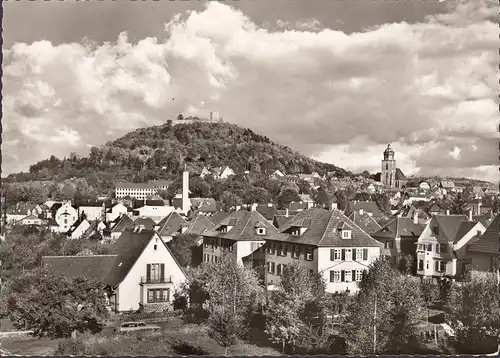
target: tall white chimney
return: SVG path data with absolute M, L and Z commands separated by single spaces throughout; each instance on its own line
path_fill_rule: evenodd
M 449 216 L 450 215 L 450 211 L 448 208 L 446 211 L 446 215 Z
M 289 215 L 289 210 L 287 207 L 285 210 L 285 217 L 288 217 Z
M 413 222 L 414 224 L 418 224 L 418 212 L 415 211 L 414 215 L 413 216 Z
M 189 172 L 185 169 L 183 173 L 182 186 L 182 213 L 187 214 L 190 208 L 189 193 Z
M 469 221 L 473 221 L 473 211 L 471 208 L 468 212 L 469 216 L 468 214 Z
M 337 203 L 331 203 L 331 210 L 333 211 L 337 209 Z
M 364 214 L 364 210 L 363 209 L 359 209 L 359 215 L 363 215 Z

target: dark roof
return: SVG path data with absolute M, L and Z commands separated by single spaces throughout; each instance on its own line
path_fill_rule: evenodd
M 158 232 L 160 236 L 169 236 L 181 230 L 181 227 L 188 223 L 176 212 L 172 212 L 157 224 L 159 227 Z
M 56 212 L 59 208 L 61 208 L 63 204 L 59 202 L 56 203 L 54 203 L 50 208 L 51 213 L 52 212 Z
M 312 208 L 299 213 L 279 229 L 279 233 L 269 237 L 269 240 L 279 241 L 304 244 L 316 246 L 347 246 L 356 247 L 360 246 L 369 247 L 380 247 L 380 243 L 374 239 L 353 222 L 338 209 L 332 211 L 320 208 Z M 351 239 L 341 239 L 341 233 L 338 228 L 340 226 L 352 227 Z M 301 226 L 307 225 L 307 230 L 301 235 L 292 235 L 289 231 L 292 227 Z
M 372 201 L 349 201 L 349 208 L 351 212 L 362 210 L 366 212 L 370 213 L 375 217 L 379 218 L 384 216 L 384 215 L 380 210 L 377 205 L 376 202 Z
M 222 238 L 241 241 L 260 241 L 269 236 L 277 232 L 277 229 L 264 218 L 261 214 L 256 211 L 251 211 L 241 210 L 232 213 L 209 231 L 205 232 L 203 236 Z M 257 235 L 255 226 L 259 221 L 267 230 L 266 235 Z M 220 230 L 223 226 L 233 226 L 227 233 L 221 233 Z
M 74 201 L 74 205 L 78 207 L 84 206 L 85 207 L 102 207 L 102 206 L 104 202 L 100 201 Z
M 276 207 L 274 205 L 270 204 L 271 205 L 266 204 L 262 204 L 257 206 L 255 210 L 261 214 L 266 220 L 272 221 L 275 215 L 278 215 L 278 211 Z
M 478 252 L 491 254 L 495 255 L 499 255 L 500 251 L 500 215 L 497 215 L 492 222 L 488 227 L 481 237 L 467 248 L 468 251 Z
M 287 215 L 289 216 L 283 215 L 275 215 L 275 216 L 273 219 L 273 224 L 276 228 L 280 228 L 281 227 L 290 220 L 293 216 Z
M 89 222 L 86 220 L 87 219 L 80 216 L 80 217 L 70 228 L 66 233 L 69 236 L 85 221 Z
M 114 232 L 121 232 L 125 230 L 125 229 L 134 225 L 134 221 L 127 215 L 123 215 L 121 218 L 117 218 L 116 221 L 118 221 L 116 225 L 113 227 L 111 231 Z
M 136 209 L 141 208 L 145 206 L 165 206 L 165 204 L 163 200 L 134 200 L 133 203 L 133 209 Z
M 290 202 L 289 205 L 289 211 L 297 211 L 306 210 L 308 207 L 308 203 L 306 202 Z
M 133 228 L 127 228 L 117 240 L 111 249 L 112 252 L 118 255 L 108 275 L 104 280 L 104 284 L 111 287 L 115 287 L 120 284 L 127 275 L 134 264 L 152 239 L 156 231 L 145 229 L 138 231 Z
M 467 221 L 467 216 L 463 215 L 437 215 L 432 218 L 431 225 L 437 224 L 440 230 L 447 241 L 453 241 L 456 239 L 459 228 L 462 221 Z
M 354 222 L 366 232 L 370 234 L 380 229 L 380 225 L 374 220 L 372 216 L 365 212 L 364 211 L 362 215 L 358 212 L 354 212 L 349 216 L 349 220 L 350 219 Z
M 229 214 L 223 211 L 218 211 L 210 216 L 209 218 L 211 222 L 215 225 L 219 224 L 220 222 L 226 218 Z
M 65 277 L 70 279 L 81 276 L 81 277 L 92 278 L 103 280 L 110 272 L 117 257 L 117 255 L 92 255 L 90 256 L 43 256 L 41 261 L 43 267 L 49 271 L 53 275 Z
M 214 225 L 206 216 L 198 215 L 197 215 L 187 224 L 189 224 L 188 228 L 185 233 L 186 234 L 200 235 L 206 230 L 211 229 Z
M 397 237 L 419 237 L 422 233 L 426 226 L 425 224 L 414 224 L 412 218 L 406 217 L 397 217 L 388 223 L 378 230 L 372 233 L 371 236 L 375 238 L 388 238 L 393 239 Z
M 406 181 L 407 179 L 405 175 L 403 173 L 400 168 L 398 168 L 396 169 L 395 178 L 397 180 L 401 180 Z
M 190 199 L 191 205 L 191 210 L 195 211 L 196 212 L 202 212 L 213 213 L 217 211 L 217 207 L 215 199 L 211 198 L 192 198 Z
M 148 217 L 139 217 L 141 218 L 137 218 L 134 222 L 134 226 L 144 226 L 145 229 L 153 230 L 156 225 L 157 225 L 155 221 Z

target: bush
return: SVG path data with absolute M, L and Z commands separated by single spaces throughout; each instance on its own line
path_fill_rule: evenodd
M 66 339 L 60 342 L 59 342 L 56 350 L 54 354 L 55 355 L 57 356 L 62 355 L 74 355 L 72 356 L 83 355 L 85 352 L 85 344 L 79 339 Z

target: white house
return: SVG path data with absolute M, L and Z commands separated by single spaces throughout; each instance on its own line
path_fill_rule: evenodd
M 82 220 L 82 218 L 78 220 L 77 220 L 66 233 L 69 238 L 74 239 L 78 239 L 82 237 L 83 235 L 89 228 L 91 226 L 88 220 L 84 218 Z
M 279 228 L 279 232 L 265 239 L 264 255 L 254 255 L 255 260 L 260 261 L 264 256 L 265 264 L 264 278 L 268 289 L 275 289 L 279 283 L 285 266 L 297 261 L 306 268 L 315 272 L 321 273 L 326 283 L 326 291 L 331 293 L 338 292 L 347 292 L 353 294 L 358 291 L 357 283 L 361 280 L 363 272 L 368 269 L 371 262 L 380 256 L 381 244 L 375 240 L 339 210 L 333 206 L 332 210 L 313 208 L 300 212 Z M 260 262 L 254 263 L 259 266 Z
M 114 245 L 113 250 L 118 255 L 109 273 L 103 282 L 109 289 L 112 304 L 116 312 L 144 310 L 149 311 L 172 310 L 173 295 L 185 279 L 185 273 L 167 246 L 155 230 L 148 230 L 140 227 L 126 229 Z
M 78 213 L 76 209 L 72 206 L 70 202 L 67 202 L 62 204 L 57 210 L 54 215 L 54 219 L 60 228 L 60 232 L 64 233 L 68 231 L 73 224 L 78 220 Z
M 128 210 L 126 206 L 121 203 L 117 203 L 111 207 L 106 210 L 106 221 L 109 222 L 113 221 L 122 215 L 126 215 Z
M 78 206 L 78 210 L 77 208 L 79 218 L 83 213 L 85 214 L 87 219 L 91 221 L 103 219 L 105 211 L 105 207 L 104 203 L 96 203 L 94 204 L 90 204 L 82 205 Z

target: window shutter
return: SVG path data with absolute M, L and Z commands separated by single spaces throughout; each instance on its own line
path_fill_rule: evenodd
M 351 279 L 352 282 L 356 281 L 356 270 L 352 270 Z
M 342 249 L 341 252 L 341 260 L 344 261 L 345 261 L 345 249 Z
M 330 271 L 330 282 L 334 282 L 334 271 Z
M 335 255 L 335 251 L 336 250 L 332 249 L 330 251 L 330 261 L 334 261 Z
M 150 279 L 151 269 L 151 264 L 147 264 L 147 280 L 149 283 Z
M 345 271 L 343 270 L 341 270 L 341 280 L 339 281 L 344 282 L 345 282 Z
M 368 250 L 369 249 L 365 248 L 363 250 L 363 260 L 368 260 Z
M 356 253 L 357 249 L 353 249 L 352 252 L 352 257 L 353 261 L 356 261 L 357 257 L 356 258 Z
M 439 271 L 439 261 L 435 261 L 435 270 L 438 271 Z
M 160 266 L 160 276 L 161 282 L 164 282 L 165 276 L 165 265 L 163 262 Z

